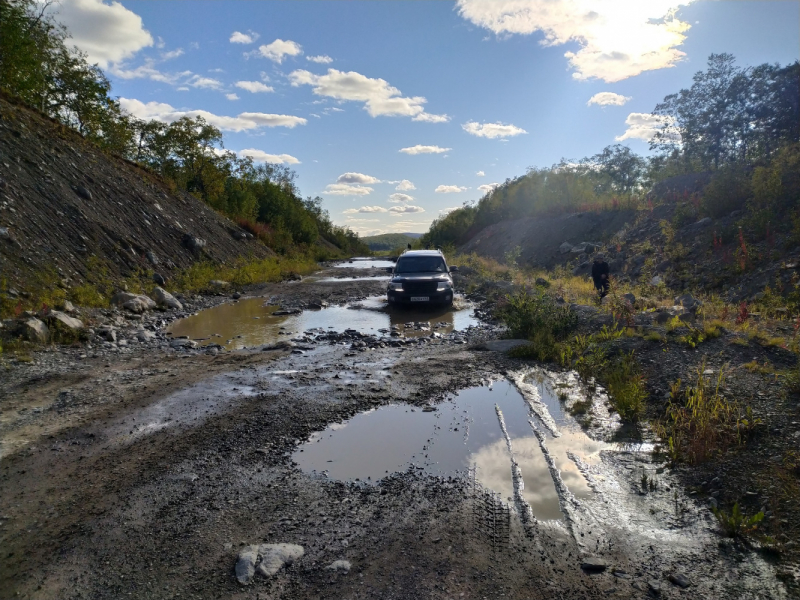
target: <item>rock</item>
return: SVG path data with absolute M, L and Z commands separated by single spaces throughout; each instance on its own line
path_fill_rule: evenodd
M 76 318 L 59 311 L 53 311 L 51 310 L 47 316 L 47 319 L 51 326 L 51 327 L 64 328 L 68 330 L 75 331 L 83 329 L 84 325 L 82 321 Z
M 126 292 L 118 292 L 111 297 L 111 305 L 118 306 L 135 313 L 139 313 L 156 308 L 156 303 L 150 298 L 146 296 L 134 294 Z
M 252 581 L 255 574 L 255 568 L 258 558 L 258 551 L 259 547 L 255 545 L 250 545 L 240 552 L 235 567 L 235 574 L 239 583 L 244 585 L 248 584 Z
M 712 224 L 712 220 L 710 217 L 706 217 L 694 223 L 684 227 L 684 230 L 697 230 L 702 229 Z
M 663 261 L 656 266 L 656 271 L 660 273 L 662 273 L 669 269 L 672 265 L 672 261 L 668 259 Z
M 200 254 L 206 245 L 206 241 L 202 239 L 187 233 L 183 235 L 182 242 L 183 246 L 191 251 L 196 255 Z
M 50 337 L 50 333 L 46 324 L 37 318 L 31 317 L 20 322 L 17 331 L 22 338 L 30 342 L 43 344 L 48 342 Z
M 148 250 L 145 252 L 145 256 L 152 266 L 156 266 L 160 263 L 157 257 L 153 252 L 152 250 Z
M 209 283 L 210 286 L 216 288 L 227 288 L 230 284 L 229 282 L 221 280 L 211 280 Z
M 66 313 L 74 313 L 76 309 L 72 302 L 68 300 L 64 300 L 61 304 L 61 309 Z
M 573 247 L 572 244 L 571 244 L 567 242 L 563 242 L 560 246 L 558 251 L 562 254 L 566 254 L 571 252 Z
M 194 349 L 199 345 L 195 341 L 187 339 L 175 339 L 170 342 L 170 346 L 176 349 L 180 348 L 187 349 Z
M 519 339 L 504 339 L 502 340 L 490 340 L 476 347 L 475 350 L 484 350 L 500 352 L 507 352 L 514 348 L 530 344 L 529 340 Z
M 624 265 L 624 261 L 619 259 L 615 259 L 609 262 L 609 269 L 611 273 L 615 273 L 621 271 Z
M 685 294 L 674 298 L 675 305 L 679 305 L 688 310 L 693 312 L 703 305 L 702 301 L 695 298 L 690 294 Z
M 171 309 L 182 310 L 183 308 L 182 304 L 172 295 L 161 287 L 157 286 L 153 289 L 152 296 L 157 304 Z
M 0 227 L 0 239 L 10 239 L 11 235 L 8 228 L 4 227 Z
M 622 297 L 626 302 L 632 306 L 634 306 L 636 302 L 636 299 L 634 294 L 630 293 L 625 293 Z
M 574 254 L 579 254 L 586 253 L 587 251 L 587 246 L 588 246 L 587 242 L 583 242 L 571 248 L 570 252 Z
M 107 341 L 112 343 L 116 342 L 117 338 L 116 330 L 112 328 L 101 328 L 97 330 L 97 335 Z
M 545 288 L 549 288 L 551 284 L 550 283 L 550 282 L 545 279 L 541 277 L 537 277 L 535 281 L 535 285 L 541 287 Z
M 340 572 L 349 573 L 351 567 L 351 563 L 346 560 L 336 560 L 326 567 L 327 570 L 331 570 Z
M 135 334 L 137 339 L 141 342 L 146 342 L 151 340 L 155 338 L 155 333 L 151 331 L 140 329 Z
M 578 276 L 586 274 L 591 270 L 591 265 L 588 261 L 582 263 L 574 268 L 572 272 L 574 276 Z
M 73 189 L 78 196 L 88 201 L 92 201 L 93 197 L 91 192 L 82 186 L 73 186 Z
M 680 588 L 685 589 L 692 585 L 690 580 L 684 574 L 680 573 L 673 573 L 668 576 L 669 581 Z
M 282 544 L 271 544 L 251 545 L 244 548 L 239 554 L 235 568 L 235 572 L 238 582 L 244 585 L 249 584 L 257 573 L 266 577 L 271 577 L 286 565 L 290 565 L 304 555 L 304 548 L 300 545 L 280 543 Z
M 234 292 L 231 297 L 232 299 L 237 300 L 241 298 L 241 294 L 238 292 Z
M 649 283 L 653 286 L 657 286 L 663 283 L 663 278 L 657 275 L 653 277 L 652 277 Z
M 648 580 L 647 585 L 648 589 L 651 594 L 656 597 L 660 596 L 662 589 L 661 583 L 656 580 Z
M 583 560 L 581 564 L 582 569 L 588 572 L 602 572 L 606 570 L 608 566 L 607 561 L 601 558 L 595 557 L 590 557 Z
M 288 309 L 283 309 L 276 311 L 271 314 L 274 316 L 283 316 L 299 314 L 302 312 L 301 309 L 293 308 Z
M 162 275 L 158 273 L 154 273 L 152 277 L 153 282 L 160 286 L 162 286 L 166 285 L 166 280 Z

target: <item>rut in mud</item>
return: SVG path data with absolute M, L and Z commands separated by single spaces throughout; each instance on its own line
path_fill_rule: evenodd
M 25 422 L 4 412 L 4 434 L 18 434 L 22 445 L 2 459 L 2 589 L 27 598 L 567 598 L 646 597 L 781 598 L 787 595 L 762 557 L 719 542 L 707 510 L 702 510 L 654 459 L 648 445 L 623 439 L 601 391 L 589 397 L 574 375 L 535 369 L 500 353 L 479 349 L 499 330 L 480 321 L 464 298 L 453 312 L 397 315 L 382 306 L 377 269 L 355 269 L 339 282 L 337 266 L 307 281 L 268 286 L 252 297 L 226 303 L 171 324 L 170 333 L 200 340 L 198 349 L 124 350 L 74 362 L 68 396 L 56 394 Z M 253 544 L 301 545 L 305 554 L 270 577 L 256 575 L 243 587 L 233 573 L 240 554 Z M 65 362 L 43 354 L 8 390 L 21 397 L 39 381 L 53 381 Z M 569 416 L 568 407 L 587 399 L 594 426 L 585 431 Z

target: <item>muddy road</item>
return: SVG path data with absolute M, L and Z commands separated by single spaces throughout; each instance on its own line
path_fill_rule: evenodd
M 0 392 L 0 550 L 0 598 L 452 598 L 788 598 L 768 561 L 721 539 L 712 520 L 654 459 L 647 442 L 627 440 L 599 392 L 589 397 L 571 374 L 550 372 L 492 349 L 502 331 L 480 320 L 468 300 L 460 297 L 453 311 L 389 313 L 380 296 L 386 282 L 377 265 L 354 263 L 331 267 L 301 281 L 270 285 L 174 322 L 163 321 L 152 342 L 40 351 L 31 363 L 4 363 Z M 581 429 L 569 414 L 571 404 L 588 401 L 592 427 Z M 270 563 L 279 570 L 264 576 Z

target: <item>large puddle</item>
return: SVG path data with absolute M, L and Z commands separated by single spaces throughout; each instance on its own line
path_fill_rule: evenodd
M 306 310 L 296 315 L 274 315 L 280 308 L 273 305 L 266 305 L 266 298 L 250 298 L 200 311 L 196 314 L 173 323 L 167 330 L 175 337 L 186 336 L 202 345 L 218 344 L 229 349 L 238 349 L 276 343 L 282 340 L 288 340 L 310 330 L 321 332 L 355 329 L 363 333 L 389 336 L 393 333 L 407 337 L 429 336 L 433 333 L 447 334 L 455 330 L 462 331 L 479 322 L 468 304 L 458 299 L 453 307 L 418 309 L 389 308 L 384 297 L 373 297 L 343 306 L 333 306 L 317 310 Z
M 345 262 L 339 263 L 333 266 L 340 268 L 356 268 L 360 269 L 379 268 L 383 269 L 389 267 L 394 267 L 396 262 L 387 260 L 368 257 L 356 257 Z
M 534 418 L 525 399 L 511 383 L 503 379 L 484 387 L 470 388 L 439 404 L 432 413 L 407 405 L 391 405 L 360 414 L 346 422 L 332 425 L 325 430 L 315 434 L 295 451 L 293 458 L 304 471 L 319 473 L 336 480 L 375 481 L 391 473 L 415 469 L 437 475 L 462 475 L 469 469 L 474 468 L 478 482 L 509 500 L 515 497 L 512 475 L 512 456 L 498 416 L 498 409 L 502 416 L 516 463 L 521 472 L 524 485 L 519 491 L 538 519 L 560 519 L 562 514 L 555 484 L 540 444 L 529 422 Z M 546 448 L 569 491 L 577 498 L 585 498 L 592 493 L 585 479 L 568 455 L 571 451 L 589 465 L 598 463 L 600 451 L 609 445 L 591 439 L 578 428 L 567 423 L 550 386 L 543 382 L 538 385 L 541 400 L 556 409 L 553 416 L 559 426 L 560 438 L 545 433 Z M 536 426 L 542 431 L 546 428 L 539 421 Z

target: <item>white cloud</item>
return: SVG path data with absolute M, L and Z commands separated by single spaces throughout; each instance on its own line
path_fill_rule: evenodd
M 413 201 L 415 199 L 411 196 L 406 194 L 400 193 L 394 193 L 389 196 L 389 202 L 394 203 L 405 203 Z
M 472 135 L 491 139 L 512 137 L 518 135 L 527 133 L 525 130 L 510 124 L 506 125 L 499 123 L 480 123 L 469 121 L 461 127 L 468 133 Z
M 451 148 L 444 148 L 437 146 L 414 145 L 415 146 L 403 148 L 399 150 L 399 152 L 411 155 L 426 154 L 434 154 L 443 153 L 451 150 Z
M 171 60 L 177 58 L 181 56 L 185 53 L 181 47 L 172 51 L 164 52 L 159 55 L 163 61 Z
M 467 190 L 467 187 L 451 185 L 439 185 L 434 191 L 437 193 L 459 193 Z
M 476 174 L 477 176 L 481 177 L 485 176 L 485 175 L 484 171 L 480 170 L 481 171 L 477 171 Z
M 222 86 L 221 82 L 217 80 L 212 78 L 204 77 L 197 75 L 193 75 L 186 83 L 191 86 L 195 88 L 218 89 Z
M 236 31 L 232 33 L 232 34 L 229 40 L 230 43 L 249 44 L 253 43 L 258 39 L 259 35 L 251 31 L 247 34 Z
M 293 86 L 309 85 L 313 87 L 314 94 L 342 101 L 364 102 L 364 108 L 372 117 L 383 116 L 407 116 L 419 121 L 441 122 L 446 117 L 442 115 L 427 115 L 422 105 L 427 101 L 422 96 L 404 97 L 399 89 L 391 86 L 383 79 L 367 77 L 357 72 L 345 72 L 330 68 L 326 75 L 317 75 L 305 70 L 297 70 L 288 75 Z
M 257 149 L 245 149 L 238 152 L 239 157 L 249 157 L 258 162 L 263 162 L 277 164 L 300 164 L 299 160 L 293 156 L 286 154 L 274 155 L 276 154 L 269 154 Z
M 450 117 L 447 115 L 439 115 L 427 113 L 423 112 L 412 118 L 413 121 L 435 123 L 441 123 L 450 121 Z
M 98 64 L 102 68 L 107 68 L 110 63 L 117 63 L 131 57 L 142 48 L 153 46 L 154 40 L 150 33 L 144 29 L 141 17 L 118 2 L 107 4 L 100 0 L 63 0 L 50 6 L 56 15 L 56 20 L 66 26 L 71 36 L 67 44 L 73 44 L 87 54 L 89 62 Z
M 613 82 L 637 75 L 645 71 L 672 67 L 686 55 L 675 48 L 683 43 L 689 25 L 675 18 L 675 13 L 679 7 L 690 4 L 693 0 L 619 0 L 600 2 L 593 0 L 458 0 L 458 10 L 462 17 L 497 34 L 531 34 L 539 30 L 545 35 L 541 45 L 554 46 L 577 42 L 580 48 L 577 52 L 568 51 L 564 55 L 574 71 L 573 77 L 581 80 L 595 78 Z
M 304 125 L 308 122 L 304 118 L 286 115 L 246 112 L 234 117 L 216 115 L 204 110 L 179 110 L 166 103 L 152 102 L 144 103 L 136 99 L 120 98 L 119 102 L 122 109 L 141 119 L 153 119 L 167 123 L 175 121 L 185 116 L 190 117 L 202 116 L 209 123 L 223 130 L 237 132 L 255 129 L 262 127 L 282 127 L 293 128 L 298 125 Z
M 478 190 L 479 190 L 485 194 L 486 194 L 492 191 L 501 184 L 497 183 L 491 183 L 489 184 L 485 184 L 478 186 Z
M 233 101 L 238 100 L 240 99 L 238 95 L 235 93 L 229 93 L 225 94 L 227 99 Z
M 611 92 L 601 92 L 592 96 L 587 103 L 588 105 L 596 104 L 602 106 L 606 106 L 610 105 L 615 106 L 622 106 L 632 98 Z
M 318 55 L 316 56 L 306 56 L 306 60 L 319 64 L 329 64 L 333 62 L 333 60 L 330 56 L 324 55 Z
M 273 92 L 274 90 L 272 87 L 268 86 L 261 82 L 255 81 L 239 81 L 234 84 L 237 88 L 243 89 L 252 93 L 269 92 Z
M 408 191 L 416 189 L 415 185 L 410 181 L 406 179 L 401 180 L 395 188 L 398 191 Z
M 425 209 L 419 206 L 411 205 L 403 205 L 399 206 L 394 206 L 389 209 L 390 216 L 401 216 L 405 214 L 414 213 L 420 213 L 425 212 Z
M 156 68 L 156 61 L 152 59 L 145 59 L 144 64 L 131 69 L 118 65 L 112 65 L 108 67 L 108 71 L 118 78 L 125 79 L 133 79 L 144 78 L 163 83 L 174 85 L 185 83 L 187 79 L 193 76 L 192 71 L 187 71 L 172 73 L 165 73 Z
M 658 131 L 666 128 L 667 130 L 674 122 L 674 118 L 655 115 L 647 113 L 630 113 L 626 119 L 626 124 L 628 127 L 624 134 L 615 138 L 618 141 L 623 141 L 629 139 L 638 139 L 649 142 Z M 669 138 L 676 142 L 680 142 L 680 136 L 676 133 L 668 132 Z
M 352 172 L 348 172 L 339 176 L 336 181 L 337 183 L 350 184 L 370 184 L 381 183 L 381 181 L 374 177 L 360 173 Z
M 387 209 L 380 206 L 363 206 L 357 209 L 348 209 L 342 212 L 345 214 L 370 213 L 385 213 L 389 212 Z
M 332 184 L 328 184 L 323 192 L 332 195 L 355 196 L 363 196 L 368 195 L 373 191 L 373 188 L 367 186 L 363 186 L 341 183 L 336 183 Z
M 290 40 L 285 40 L 277 39 L 269 44 L 260 46 L 258 50 L 260 55 L 273 61 L 280 64 L 286 56 L 297 56 L 302 54 L 302 47 L 298 44 Z

